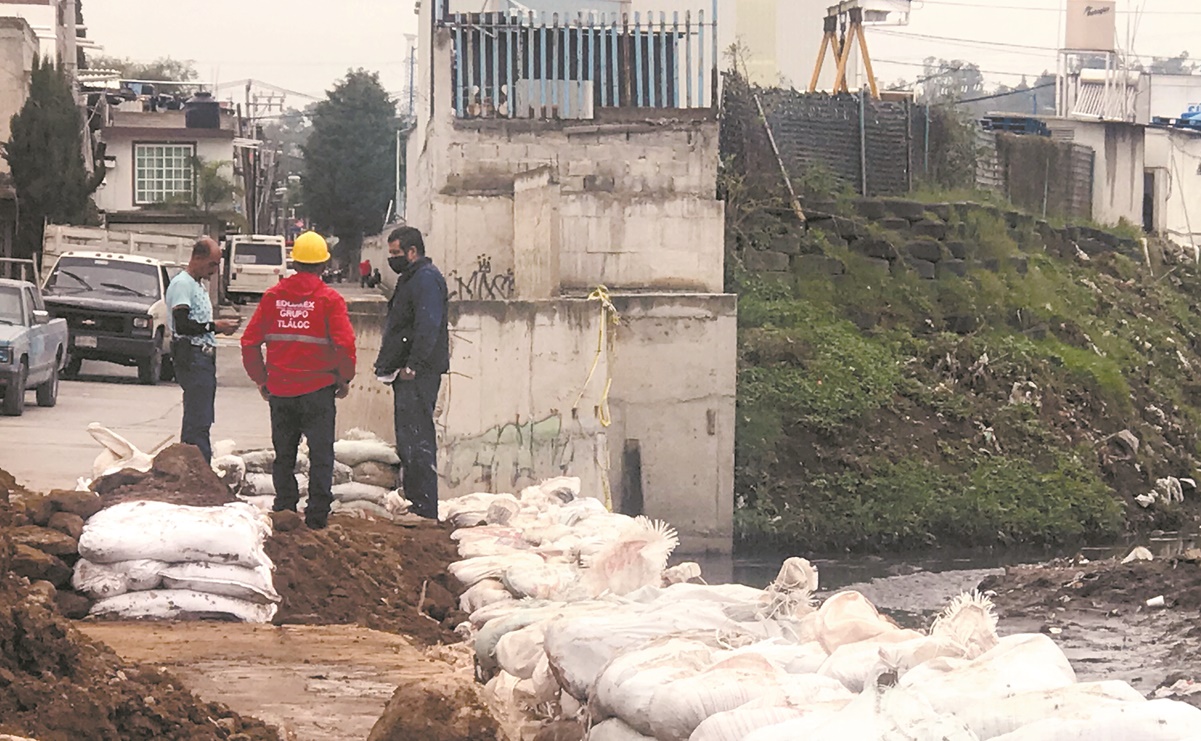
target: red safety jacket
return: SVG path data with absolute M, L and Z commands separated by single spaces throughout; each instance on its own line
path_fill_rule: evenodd
M 241 341 L 243 364 L 250 378 L 260 387 L 265 384 L 271 395 L 285 397 L 301 396 L 340 383 L 349 383 L 355 374 L 356 358 L 355 339 L 344 298 L 314 274 L 295 273 L 267 291 L 245 330 Z M 261 347 L 266 344 L 266 363 Z

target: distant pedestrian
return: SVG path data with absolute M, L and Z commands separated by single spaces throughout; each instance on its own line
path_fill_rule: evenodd
M 295 469 L 301 435 L 307 438 L 310 458 L 308 500 L 305 512 L 306 525 L 317 530 L 326 527 L 332 500 L 336 398 L 346 398 L 355 372 L 356 355 L 355 338 L 344 298 L 320 279 L 330 255 L 327 244 L 320 235 L 310 232 L 298 236 L 293 251 L 296 273 L 266 291 L 241 340 L 244 367 L 265 400 L 269 401 L 274 452 L 273 477 L 275 492 L 273 511 L 296 510 L 300 499 Z M 266 345 L 265 363 L 262 349 Z
M 375 268 L 370 279 L 369 283 L 369 287 L 377 287 L 381 285 L 382 279 L 379 269 Z
M 411 227 L 399 227 L 388 236 L 389 267 L 398 274 L 395 290 L 390 301 L 385 329 L 375 367 L 377 376 L 393 386 L 397 453 L 401 461 L 405 496 L 412 504 L 412 513 L 436 521 L 438 500 L 437 447 L 434 413 L 442 376 L 449 368 L 448 313 L 448 294 L 445 279 L 426 254 L 421 232 Z
M 213 319 L 213 310 L 208 290 L 202 283 L 217 273 L 222 263 L 221 248 L 212 238 L 204 237 L 195 242 L 188 266 L 172 279 L 166 292 L 166 301 L 170 309 L 169 325 L 172 333 L 171 355 L 177 381 L 183 391 L 183 416 L 180 438 L 181 443 L 195 445 L 209 462 L 212 457 L 210 432 L 215 416 L 216 368 L 216 334 L 233 335 L 241 322 L 237 319 Z
M 369 287 L 369 281 L 372 271 L 372 267 L 369 259 L 364 259 L 359 263 L 360 281 L 360 286 L 363 288 Z

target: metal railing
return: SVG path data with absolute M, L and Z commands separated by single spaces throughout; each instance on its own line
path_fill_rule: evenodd
M 453 108 L 458 118 L 544 118 L 591 119 L 599 108 L 644 108 L 677 109 L 708 108 L 716 105 L 718 54 L 716 23 L 707 19 L 704 10 L 667 13 L 579 14 L 573 19 L 564 16 L 513 10 L 499 13 L 447 14 L 438 23 L 450 32 L 453 43 L 452 61 Z

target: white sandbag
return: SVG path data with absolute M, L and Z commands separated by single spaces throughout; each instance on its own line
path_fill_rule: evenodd
M 559 507 L 556 514 L 559 523 L 564 525 L 573 526 L 595 515 L 610 514 L 601 500 L 590 497 L 580 497 Z
M 882 674 L 880 652 L 886 646 L 900 646 L 916 648 L 930 647 L 929 659 L 940 655 L 936 652 L 937 644 L 921 634 L 911 630 L 897 630 L 887 632 L 868 640 L 842 645 L 835 649 L 818 670 L 819 674 L 839 681 L 850 690 L 857 693 L 863 691 L 865 684 Z
M 274 497 L 275 491 L 272 474 L 260 472 L 248 472 L 245 477 L 246 488 L 245 492 L 246 496 L 270 496 Z
M 811 679 L 819 681 L 826 686 L 843 686 L 839 681 L 817 676 L 817 671 L 828 658 L 823 647 L 816 640 L 800 643 L 782 639 L 776 639 L 768 641 L 762 641 L 724 653 L 723 658 L 727 655 L 755 654 L 762 657 L 782 672 L 799 675 L 812 675 Z
M 518 503 L 504 500 L 498 500 L 491 503 L 485 513 L 484 518 L 484 522 L 488 525 L 505 525 L 511 522 L 521 511 L 521 507 Z
M 226 456 L 214 457 L 211 462 L 211 467 L 226 486 L 234 490 L 238 489 L 245 479 L 247 472 L 245 461 L 238 455 L 227 455 Z
M 580 494 L 582 483 L 580 477 L 568 477 L 564 476 L 548 479 L 539 484 L 539 488 L 545 496 L 555 498 L 564 503 L 570 502 L 578 498 Z
M 958 741 L 978 741 L 975 735 L 953 716 L 941 716 L 920 697 L 896 688 L 881 692 L 872 687 L 838 710 L 837 703 L 821 708 L 814 708 L 800 718 L 775 725 L 762 727 L 744 737 L 744 741 L 795 741 L 799 739 L 818 739 L 836 741 L 913 741 L 919 740 Z
M 356 482 L 338 485 L 331 488 L 335 500 L 345 502 L 367 501 L 382 507 L 390 490 L 382 487 Z
M 343 440 L 354 441 L 383 441 L 380 437 L 372 432 L 358 427 L 349 429 L 343 436 Z
M 665 569 L 663 573 L 663 581 L 665 585 L 701 580 L 702 570 L 700 565 L 694 562 L 684 562 L 672 567 Z
M 272 511 L 275 499 L 274 495 L 257 495 L 253 496 L 239 495 L 238 499 L 251 505 L 261 512 L 268 513 Z
M 258 603 L 280 602 L 281 598 L 273 586 L 272 568 L 265 566 L 252 569 L 225 564 L 203 563 L 178 563 L 164 566 L 160 571 L 165 589 L 182 589 L 221 595 Z
M 515 600 L 514 596 L 506 589 L 503 583 L 495 579 L 485 579 L 475 584 L 463 592 L 460 598 L 460 609 L 469 614 L 473 613 L 486 606 L 497 602 Z
M 642 735 L 618 719 L 610 719 L 593 726 L 589 731 L 585 741 L 656 741 L 653 737 Z
M 506 528 L 480 527 L 481 528 L 459 529 L 453 535 L 465 534 L 458 539 L 458 555 L 463 559 L 481 556 L 491 556 L 531 550 L 531 546 L 517 531 Z
M 1071 684 L 1060 689 L 1037 692 L 1024 692 L 1005 698 L 983 696 L 963 695 L 948 704 L 951 712 L 961 720 L 982 740 L 992 739 L 1049 718 L 1070 719 L 1088 719 L 1095 713 L 1120 705 L 1147 702 L 1142 694 L 1125 682 L 1116 681 Z
M 331 514 L 341 514 L 370 519 L 394 520 L 397 515 L 380 505 L 370 501 L 352 501 L 348 502 L 336 500 L 331 504 Z
M 900 629 L 891 620 L 879 614 L 878 610 L 861 594 L 855 591 L 845 591 L 836 594 L 827 599 L 818 610 L 818 639 L 831 655 L 839 646 L 871 639 L 883 633 Z
M 236 441 L 229 439 L 225 439 L 212 442 L 211 447 L 212 456 L 214 460 L 227 456 L 232 456 L 236 454 L 237 448 Z
M 523 567 L 530 568 L 539 567 L 545 564 L 545 560 L 540 556 L 530 553 L 516 553 L 502 556 L 483 556 L 465 559 L 451 563 L 448 568 L 451 574 L 465 586 L 470 586 L 484 579 L 491 578 L 499 580 L 508 569 Z
M 478 492 L 439 503 L 439 519 L 449 522 L 457 528 L 472 527 L 485 524 L 489 509 L 494 503 L 500 501 L 509 502 L 520 509 L 519 501 L 511 494 Z
M 711 663 L 717 644 L 715 637 L 702 634 L 672 635 L 651 641 L 636 649 L 615 656 L 599 675 L 592 691 L 593 718 L 617 717 L 642 734 L 656 736 L 651 727 L 651 715 L 657 689 L 674 680 L 695 675 Z
M 154 456 L 158 451 L 153 451 L 149 454 L 142 451 L 125 438 L 100 424 L 93 422 L 88 425 L 87 432 L 105 449 L 93 460 L 92 475 L 93 480 L 126 469 L 132 469 L 144 473 L 151 471 Z
M 1009 697 L 1017 693 L 1056 690 L 1076 683 L 1075 674 L 1062 650 L 1047 636 L 1040 634 L 1018 634 L 1001 638 L 997 646 L 973 660 L 950 658 L 936 658 L 913 668 L 900 679 L 899 686 L 910 689 L 927 699 L 938 712 L 953 713 L 958 699 L 965 695 L 978 695 L 999 698 Z
M 334 445 L 335 459 L 346 465 L 353 467 L 368 461 L 375 461 L 389 466 L 399 465 L 400 461 L 393 446 L 379 439 L 371 439 L 355 440 L 347 439 L 336 441 Z
M 520 598 L 550 599 L 558 597 L 574 583 L 579 575 L 579 571 L 571 564 L 558 563 L 528 564 L 522 563 L 506 569 L 501 578 L 502 583 L 511 593 Z
M 663 741 L 686 741 L 704 720 L 717 713 L 735 709 L 771 693 L 779 683 L 782 673 L 760 656 L 747 654 L 724 659 L 694 676 L 685 677 L 655 688 L 648 718 L 652 735 Z
M 352 469 L 353 473 L 352 478 L 354 482 L 384 488 L 388 490 L 394 489 L 397 485 L 397 470 L 392 466 L 375 461 L 366 461 L 357 465 Z
M 607 593 L 622 595 L 646 586 L 661 585 L 668 558 L 680 541 L 676 531 L 664 522 L 638 517 L 592 557 L 588 558 L 579 582 L 588 595 L 597 596 Z
M 151 618 L 175 619 L 185 615 L 206 615 L 229 616 L 243 622 L 258 623 L 269 623 L 278 611 L 275 603 L 259 604 L 224 596 L 188 590 L 160 589 L 156 590 L 132 592 L 100 600 L 93 605 L 89 614 L 100 616 L 109 615 L 125 619 Z
M 536 623 L 505 634 L 498 641 L 496 647 L 496 661 L 502 670 L 521 679 L 531 679 L 539 661 L 545 658 L 543 644 L 545 625 Z
M 268 449 L 243 452 L 241 456 L 248 472 L 261 474 L 264 473 L 271 474 L 275 456 L 274 450 Z
M 95 563 L 82 557 L 75 565 L 72 577 L 72 588 L 96 600 L 120 595 L 130 591 L 150 590 L 156 588 L 161 582 L 159 572 L 166 564 L 159 561 L 141 559 L 107 564 Z
M 743 706 L 736 709 L 715 714 L 705 719 L 694 731 L 688 741 L 739 741 L 758 729 L 776 725 L 805 716 L 807 711 L 784 707 L 760 707 L 750 708 Z
M 350 466 L 335 460 L 332 485 L 338 485 L 352 482 L 353 477 L 353 470 Z
M 263 549 L 263 543 L 271 531 L 270 520 L 249 504 L 239 502 L 217 507 L 196 507 L 149 501 L 123 502 L 100 511 L 87 521 L 79 541 L 80 556 L 97 563 L 150 559 L 168 562 L 199 562 L 228 563 L 253 568 L 271 563 Z
M 995 741 L 1134 741 L 1178 741 L 1196 736 L 1201 723 L 1201 710 L 1185 703 L 1171 700 L 1152 700 L 1144 703 L 1132 703 L 1099 709 L 1085 718 L 1069 718 L 1053 717 L 1028 725 L 1010 733 L 995 737 Z

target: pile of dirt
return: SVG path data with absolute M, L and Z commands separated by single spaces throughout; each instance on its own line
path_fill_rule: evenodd
M 1135 561 L 1124 565 L 1113 559 L 1084 563 L 1063 559 L 1044 564 L 1009 567 L 1003 576 L 988 577 L 980 585 L 981 589 L 995 591 L 994 601 L 1002 614 L 1010 616 L 1039 617 L 1069 608 L 1115 615 L 1148 612 L 1146 601 L 1163 595 L 1166 608 L 1196 614 L 1201 608 L 1201 564 L 1181 558 L 1149 561 Z
M 8 498 L 7 475 L 0 471 L 0 734 L 31 736 L 44 741 L 67 741 L 82 738 L 118 741 L 137 739 L 272 741 L 279 738 L 278 730 L 259 721 L 242 717 L 222 705 L 202 702 L 187 690 L 170 674 L 126 663 L 105 646 L 89 640 L 59 613 L 53 601 L 53 589 L 43 582 L 33 584 L 9 570 L 13 562 L 13 515 Z
M 145 473 L 130 469 L 103 476 L 93 482 L 92 488 L 101 498 L 104 507 L 128 501 L 147 500 L 194 506 L 216 506 L 238 501 L 205 460 L 198 448 L 190 445 L 175 444 L 155 456 L 151 470 Z
M 372 729 L 367 741 L 490 741 L 515 737 L 511 732 L 505 732 L 482 696 L 482 688 L 473 679 L 472 667 L 467 652 L 459 651 L 445 656 L 426 655 L 426 660 L 414 669 L 413 676 L 402 681 L 394 692 L 383 713 Z
M 447 565 L 458 558 L 450 527 L 430 522 L 414 526 L 335 515 L 326 530 L 310 530 L 292 513 L 277 513 L 275 531 L 265 547 L 275 565 L 274 586 L 283 599 L 275 622 L 281 624 L 357 624 L 373 629 L 407 635 L 426 644 L 457 642 L 454 628 L 468 617 L 457 607 L 462 588 L 448 573 Z

